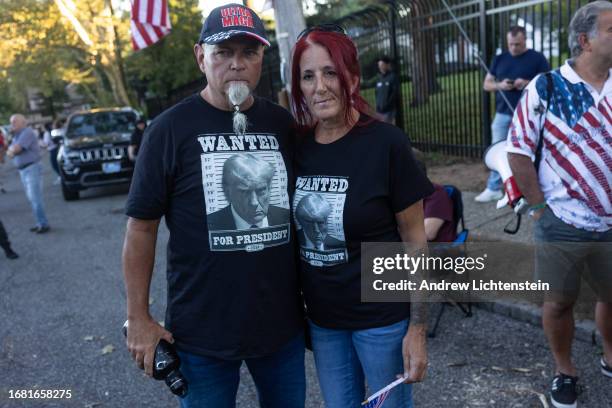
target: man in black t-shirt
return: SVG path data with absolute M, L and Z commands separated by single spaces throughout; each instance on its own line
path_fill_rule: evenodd
M 143 118 L 139 118 L 136 123 L 136 127 L 133 132 L 130 139 L 130 144 L 128 147 L 128 156 L 131 161 L 135 161 L 138 153 L 138 150 L 142 142 L 143 135 L 146 128 L 146 120 Z
M 392 60 L 387 56 L 382 56 L 378 61 L 379 77 L 376 86 L 375 94 L 376 100 L 376 109 L 377 113 L 381 114 L 384 120 L 389 123 L 395 124 L 397 111 L 397 102 L 399 97 L 400 83 L 398 76 L 392 68 Z
M 152 122 L 141 145 L 126 208 L 129 217 L 124 247 L 123 264 L 126 285 L 128 321 L 127 346 L 137 364 L 151 376 L 155 347 L 161 338 L 174 343 L 182 362 L 181 369 L 190 390 L 181 402 L 182 407 L 234 407 L 242 362 L 246 363 L 257 387 L 261 406 L 276 408 L 303 408 L 305 395 L 303 318 L 303 303 L 300 296 L 289 210 L 293 149 L 293 118 L 284 108 L 250 94 L 260 78 L 264 46 L 269 46 L 262 22 L 252 10 L 235 3 L 214 9 L 204 24 L 199 41 L 194 47 L 197 62 L 207 81 L 206 88 L 164 112 Z M 155 245 L 161 216 L 165 219 L 170 234 L 167 249 L 167 309 L 163 327 L 149 313 L 148 298 L 155 257 Z

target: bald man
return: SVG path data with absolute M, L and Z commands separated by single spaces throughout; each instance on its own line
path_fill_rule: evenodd
M 321 251 L 334 248 L 340 248 L 345 246 L 344 242 L 328 235 L 327 219 L 332 209 L 330 204 L 321 195 L 312 193 L 307 195 L 302 198 L 296 207 L 295 214 L 298 221 L 302 228 L 298 233 L 299 241 L 302 246 L 308 249 L 316 249 Z
M 222 178 L 223 189 L 226 199 L 230 204 L 222 209 L 208 215 L 208 225 L 210 230 L 240 230 L 256 228 L 262 228 L 286 223 L 289 215 L 289 210 L 269 204 L 272 179 L 274 175 L 274 166 L 270 163 L 249 153 L 233 155 L 224 162 Z
M 13 140 L 7 152 L 8 157 L 12 158 L 15 166 L 18 168 L 21 180 L 28 199 L 31 205 L 36 224 L 29 230 L 41 234 L 49 231 L 50 227 L 44 210 L 42 168 L 40 161 L 41 155 L 38 138 L 32 128 L 28 127 L 26 118 L 20 114 L 13 114 L 10 119 L 11 128 L 13 133 Z

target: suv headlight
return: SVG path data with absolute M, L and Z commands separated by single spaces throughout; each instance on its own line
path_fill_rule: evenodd
M 78 151 L 74 151 L 63 147 L 63 148 L 62 152 L 60 152 L 67 161 L 75 161 L 80 159 L 80 154 Z
M 61 146 L 58 154 L 58 158 L 60 158 L 60 162 L 64 172 L 67 174 L 77 174 L 80 170 L 78 166 L 80 163 L 80 153 L 66 148 L 65 146 Z

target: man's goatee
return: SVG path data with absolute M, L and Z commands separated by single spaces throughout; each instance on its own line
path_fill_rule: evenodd
M 231 82 L 228 91 L 228 98 L 234 109 L 233 120 L 233 130 L 238 135 L 244 135 L 247 127 L 247 116 L 239 111 L 239 106 L 247 99 L 250 94 L 250 91 L 247 85 L 242 82 Z

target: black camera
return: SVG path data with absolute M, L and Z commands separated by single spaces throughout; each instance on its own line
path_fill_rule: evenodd
M 153 366 L 153 378 L 157 380 L 164 380 L 172 393 L 182 398 L 186 396 L 188 389 L 187 381 L 179 370 L 181 362 L 179 357 L 174 347 L 164 339 L 160 339 L 155 351 Z M 126 321 L 123 327 L 123 334 L 127 337 L 127 330 L 128 322 Z

